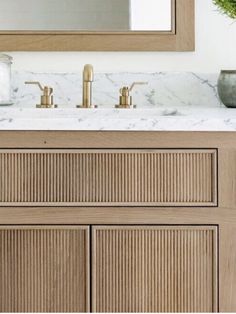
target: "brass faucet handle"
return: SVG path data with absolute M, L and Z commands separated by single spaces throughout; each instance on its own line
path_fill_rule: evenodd
M 121 88 L 120 91 L 120 95 L 124 97 L 128 97 L 130 94 L 130 88 L 126 86 L 125 86 Z
M 132 84 L 129 89 L 129 92 L 131 92 L 136 85 L 148 85 L 148 82 L 136 82 L 132 83 Z
M 39 87 L 41 91 L 44 91 L 44 89 L 40 83 L 41 82 L 35 81 L 26 81 L 25 84 L 32 85 L 37 85 Z
M 136 85 L 146 85 L 149 83 L 147 82 L 134 82 L 130 87 L 126 86 L 125 86 L 120 89 L 120 95 L 121 95 L 119 99 L 119 105 L 117 105 L 114 107 L 122 109 L 123 108 L 125 109 L 136 108 L 136 105 L 133 105 L 132 101 L 132 97 L 130 94 L 130 93 Z
M 57 108 L 58 106 L 53 104 L 53 88 L 52 88 L 48 86 L 44 86 L 44 87 L 39 83 L 41 82 L 35 81 L 26 81 L 25 84 L 37 85 L 43 93 L 43 94 L 41 97 L 41 103 L 36 105 L 36 108 Z
M 25 84 L 32 85 L 37 85 L 44 94 L 46 97 L 46 95 L 48 96 L 52 95 L 53 91 L 53 88 L 52 88 L 48 86 L 43 87 L 40 82 L 36 81 L 26 81 Z

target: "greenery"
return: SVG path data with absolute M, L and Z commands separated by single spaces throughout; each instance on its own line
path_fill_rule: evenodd
M 221 13 L 228 15 L 230 18 L 235 19 L 236 19 L 236 0 L 213 0 L 214 4 L 217 5 Z

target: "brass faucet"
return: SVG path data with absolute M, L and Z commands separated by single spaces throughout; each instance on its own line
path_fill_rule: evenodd
M 131 95 L 130 94 L 135 86 L 138 85 L 145 85 L 149 83 L 147 82 L 135 82 L 130 86 L 132 87 L 125 86 L 120 89 L 119 105 L 115 105 L 115 108 L 122 109 L 126 109 L 135 108 L 138 106 L 134 105 L 133 104 L 133 100 Z
M 94 80 L 94 75 L 93 66 L 89 64 L 88 64 L 84 66 L 83 75 L 83 90 L 82 105 L 76 107 L 81 108 L 95 108 L 98 106 L 93 105 L 92 102 L 92 84 Z
M 41 97 L 41 101 L 39 105 L 38 103 L 36 106 L 36 108 L 57 108 L 58 106 L 54 104 L 53 99 L 53 88 L 52 88 L 48 86 L 43 87 L 40 83 L 41 82 L 35 81 L 26 81 L 25 84 L 37 85 L 39 88 L 43 93 Z

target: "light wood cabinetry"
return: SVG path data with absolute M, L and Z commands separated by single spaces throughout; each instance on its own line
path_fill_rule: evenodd
M 204 132 L 11 132 L 0 131 L 0 142 L 0 312 L 34 311 L 45 312 L 116 311 L 185 312 L 236 312 L 236 189 L 236 133 Z
M 0 228 L 0 312 L 84 312 L 89 310 L 89 227 L 68 227 L 44 226 L 40 227 L 26 226 L 22 227 L 16 226 L 6 226 Z
M 0 206 L 8 205 L 27 206 L 31 205 L 44 206 L 67 205 L 74 206 L 113 206 L 182 206 L 213 206 L 217 205 L 216 156 L 216 150 L 174 150 L 168 149 L 145 150 L 141 149 L 131 150 L 47 150 L 39 150 L 0 150 L 0 170 L 1 174 L 0 187 Z
M 212 312 L 218 309 L 218 293 L 217 278 L 218 274 L 217 263 L 217 227 L 203 226 L 194 227 L 188 226 L 117 226 L 93 227 L 93 270 L 92 274 L 93 300 L 93 311 L 98 312 Z

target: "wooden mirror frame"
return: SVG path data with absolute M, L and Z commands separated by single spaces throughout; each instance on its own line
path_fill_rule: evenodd
M 193 51 L 195 48 L 195 0 L 172 0 L 173 4 L 172 17 L 172 30 L 167 32 L 164 31 L 160 32 L 100 32 L 56 31 L 0 31 L 0 50 L 3 51 Z

